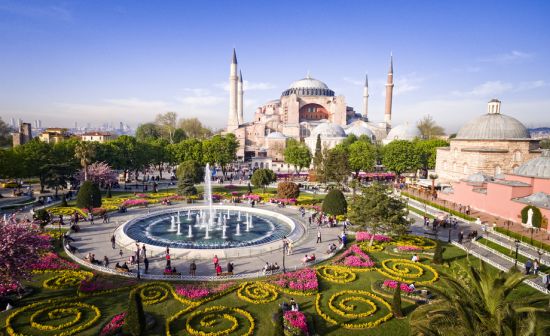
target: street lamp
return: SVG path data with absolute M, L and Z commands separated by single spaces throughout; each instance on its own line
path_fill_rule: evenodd
M 451 238 L 452 224 L 449 224 L 448 239 L 448 243 L 451 243 Z
M 137 279 L 140 280 L 140 263 L 139 254 L 140 250 L 139 247 L 139 243 L 136 243 L 136 251 L 137 267 Z
M 515 255 L 515 267 L 517 267 L 518 251 L 520 245 L 520 241 L 516 239 L 515 242 L 515 248 L 516 246 Z
M 285 236 L 285 239 L 283 239 L 283 257 L 282 261 L 283 267 L 283 273 L 286 273 L 285 258 L 286 252 L 288 248 L 288 243 Z

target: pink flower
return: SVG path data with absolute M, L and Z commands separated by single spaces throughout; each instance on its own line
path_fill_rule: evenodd
M 387 288 L 394 289 L 397 287 L 397 281 L 388 279 L 384 281 L 383 286 Z M 406 293 L 411 293 L 413 290 L 405 283 L 401 282 L 400 285 L 401 291 L 402 291 Z
M 130 199 L 125 201 L 124 201 L 122 205 L 126 207 L 139 206 L 143 206 L 148 204 L 148 201 L 145 199 Z
M 289 288 L 294 290 L 303 291 L 316 291 L 318 288 L 318 282 L 316 272 L 311 269 L 308 268 L 292 272 L 278 275 L 273 282 L 275 284 L 283 288 Z
M 113 335 L 121 329 L 124 324 L 124 321 L 127 314 L 128 313 L 124 312 L 114 316 L 111 321 L 110 321 L 104 326 L 99 335 L 102 336 Z
M 422 249 L 420 247 L 414 246 L 405 245 L 403 246 L 398 246 L 397 249 L 401 251 L 417 251 Z
M 201 299 L 208 296 L 208 295 L 213 294 L 219 293 L 228 289 L 234 285 L 233 281 L 226 283 L 222 283 L 217 286 L 210 288 L 206 286 L 198 285 L 180 285 L 176 286 L 176 290 L 175 290 L 178 295 L 183 296 L 187 298 L 192 300 L 196 300 Z
M 16 283 L 10 283 L 4 284 L 0 283 L 0 297 L 14 293 L 20 288 L 18 284 Z
M 301 333 L 305 335 L 309 334 L 308 333 L 308 328 L 307 321 L 306 317 L 304 313 L 299 311 L 286 311 L 284 314 L 284 325 L 288 328 L 290 329 L 295 328 L 300 329 Z
M 356 233 L 356 239 L 358 242 L 363 241 L 370 241 L 371 237 L 372 237 L 371 233 L 367 232 L 363 232 L 361 231 Z M 374 241 L 381 242 L 386 242 L 391 241 L 391 238 L 388 236 L 378 234 L 374 234 Z
M 138 281 L 134 280 L 110 279 L 99 277 L 95 278 L 81 281 L 79 291 L 87 293 L 99 291 L 108 290 L 114 289 L 127 286 L 134 286 Z
M 346 266 L 353 267 L 373 267 L 375 264 L 366 253 L 362 251 L 360 247 L 354 244 L 341 255 L 334 263 L 337 264 L 342 264 Z
M 69 269 L 77 269 L 80 267 L 74 263 L 61 258 L 57 254 L 50 252 L 42 255 L 38 261 L 29 265 L 28 264 L 28 269 L 35 270 L 48 270 Z

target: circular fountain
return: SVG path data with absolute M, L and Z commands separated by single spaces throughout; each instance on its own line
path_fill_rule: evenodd
M 257 208 L 212 204 L 211 181 L 211 172 L 207 164 L 205 176 L 205 205 L 191 206 L 155 212 L 142 217 L 133 219 L 118 228 L 115 233 L 120 243 L 130 245 L 138 241 L 147 245 L 147 250 L 156 253 L 163 253 L 168 246 L 173 253 L 179 254 L 187 258 L 210 258 L 216 255 L 220 257 L 246 257 L 272 251 L 282 247 L 281 240 L 286 236 L 296 242 L 305 232 L 303 227 L 290 218 L 279 213 Z M 188 229 L 187 234 L 183 234 L 183 227 Z

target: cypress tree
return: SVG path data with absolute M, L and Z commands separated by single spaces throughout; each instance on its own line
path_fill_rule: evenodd
M 124 323 L 123 329 L 124 333 L 133 336 L 141 336 L 145 330 L 146 324 L 145 315 L 140 295 L 135 291 L 131 291 L 130 294 L 127 314 Z
M 101 200 L 101 193 L 99 188 L 96 184 L 89 181 L 84 181 L 78 193 L 77 198 L 77 207 L 82 208 L 90 209 L 100 207 L 102 203 Z
M 403 317 L 403 315 L 401 307 L 401 283 L 397 281 L 397 285 L 395 290 L 394 293 L 392 301 L 392 311 L 395 317 L 399 318 Z

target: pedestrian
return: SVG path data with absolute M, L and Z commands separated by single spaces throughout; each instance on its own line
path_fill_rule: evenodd
M 170 254 L 170 250 L 168 245 L 166 248 L 166 250 L 165 254 Z
M 293 251 L 293 241 L 291 240 L 289 240 L 287 250 L 287 255 L 291 255 Z
M 90 212 L 89 217 L 90 224 L 93 225 L 94 223 L 94 216 L 92 212 Z
M 216 265 L 215 272 L 216 270 L 216 275 L 221 275 L 222 273 L 222 268 L 220 264 L 219 263 Z
M 144 257 L 143 263 L 144 263 L 145 271 L 146 275 L 148 273 L 149 263 L 149 261 L 147 257 Z
M 109 260 L 107 256 L 104 256 L 104 261 L 103 263 L 105 267 L 108 267 L 109 263 Z
M 231 274 L 233 273 L 234 266 L 233 263 L 229 262 L 228 261 L 227 268 L 227 272 Z
M 107 223 L 107 213 L 104 213 L 102 217 L 103 219 L 102 223 Z
M 121 250 L 120 248 L 119 253 L 119 254 L 122 259 L 123 253 L 122 248 Z
M 219 264 L 219 260 L 217 256 L 218 255 L 215 255 L 212 261 L 213 261 L 214 267 L 215 267 Z
M 142 251 L 142 256 L 145 257 L 146 257 L 146 248 L 145 244 L 142 244 L 141 253 Z
M 112 249 L 115 249 L 116 244 L 116 240 L 114 235 L 112 235 L 111 240 L 110 238 L 112 245 Z
M 347 237 L 346 234 L 342 234 L 342 245 L 345 246 L 346 246 L 347 241 Z
M 535 272 L 532 272 L 536 275 L 538 275 L 539 267 L 539 262 L 535 259 L 533 263 L 533 271 Z
M 316 243 L 322 243 L 321 232 L 319 229 L 317 232 L 317 239 Z
M 530 271 L 533 265 L 531 260 L 529 258 L 525 263 L 525 271 L 526 269 L 525 273 L 526 275 L 530 274 Z
M 167 254 L 166 257 L 166 268 L 171 268 L 171 261 L 170 254 Z
M 463 231 L 461 231 L 458 236 L 458 243 L 461 244 L 462 244 L 464 235 Z
M 546 289 L 550 290 L 550 274 L 547 273 L 543 278 L 543 284 Z
M 195 276 L 197 267 L 195 261 L 193 260 L 190 265 L 190 274 L 191 276 Z

